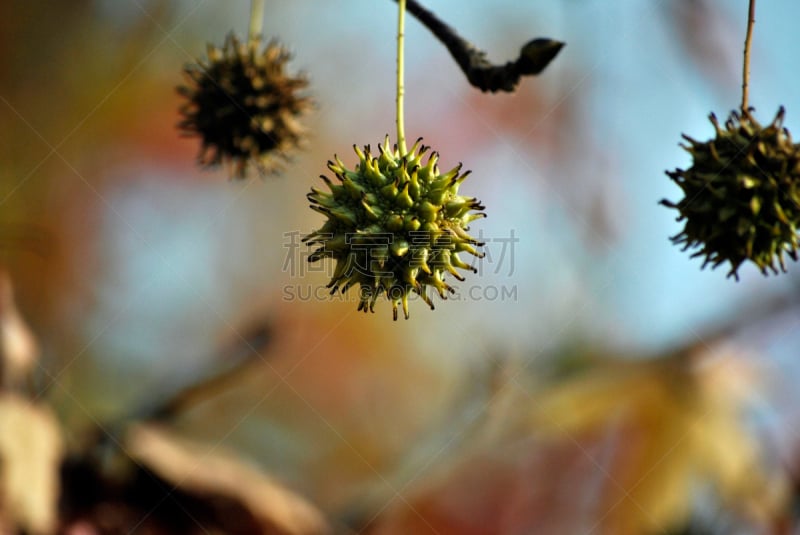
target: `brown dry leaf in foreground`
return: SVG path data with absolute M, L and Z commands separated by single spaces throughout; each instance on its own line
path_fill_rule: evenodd
M 14 533 L 18 529 L 32 535 L 52 533 L 56 524 L 59 489 L 58 473 L 63 451 L 60 431 L 57 421 L 50 411 L 13 394 L 0 394 L 0 532 Z
M 264 534 L 297 535 L 311 535 L 333 533 L 321 512 L 303 498 L 264 474 L 257 468 L 226 454 L 218 449 L 182 441 L 165 429 L 154 425 L 141 425 L 132 426 L 126 436 L 126 451 L 135 460 L 144 465 L 179 490 L 213 502 L 213 496 L 222 496 L 239 503 L 260 525 Z

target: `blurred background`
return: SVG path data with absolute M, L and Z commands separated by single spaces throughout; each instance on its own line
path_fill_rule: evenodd
M 35 396 L 56 411 L 68 450 L 79 450 L 89 434 L 149 415 L 185 389 L 223 374 L 228 379 L 167 418 L 170 431 L 200 447 L 196 462 L 225 449 L 305 497 L 340 530 L 369 533 L 796 533 L 794 504 L 800 448 L 800 357 L 800 265 L 770 279 L 745 266 L 738 284 L 669 243 L 682 226 L 657 201 L 681 195 L 663 171 L 690 165 L 688 154 L 678 146 L 682 132 L 701 140 L 714 135 L 708 113 L 723 117 L 739 105 L 746 0 L 597 1 L 441 0 L 426 6 L 500 63 L 513 59 L 527 40 L 545 35 L 568 44 L 541 76 L 524 79 L 514 94 L 483 94 L 469 85 L 443 46 L 411 16 L 406 23 L 406 133 L 439 151 L 443 170 L 462 162 L 472 173 L 460 192 L 483 200 L 489 218 L 475 222 L 471 231 L 486 241 L 486 256 L 448 302 L 438 302 L 434 312 L 416 299 L 408 321 L 391 322 L 390 305 L 380 301 L 374 314 L 357 313 L 357 295 L 328 297 L 324 289 L 333 266 L 308 266 L 300 238 L 323 223 L 304 197 L 335 153 L 352 166 L 352 144 L 376 146 L 388 132 L 393 139 L 396 5 L 391 1 L 267 2 L 264 35 L 280 39 L 293 53 L 290 71 L 307 73 L 316 108 L 306 121 L 311 140 L 281 176 L 231 182 L 224 169 L 206 172 L 194 164 L 200 143 L 177 132 L 183 66 L 204 57 L 207 43 L 221 45 L 229 32 L 246 34 L 250 2 L 123 0 L 5 0 L 0 6 L 0 262 L 13 284 L 16 305 L 40 345 Z M 788 130 L 800 130 L 796 31 L 800 4 L 786 0 L 758 4 L 754 37 L 750 101 L 764 124 L 784 105 Z

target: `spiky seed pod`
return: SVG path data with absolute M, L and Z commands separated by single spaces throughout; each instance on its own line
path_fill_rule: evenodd
M 338 185 L 322 175 L 329 192 L 314 187 L 307 196 L 312 208 L 329 218 L 322 227 L 305 237 L 304 241 L 318 248 L 310 254 L 309 263 L 331 258 L 337 262 L 329 285 L 332 295 L 341 288 L 342 294 L 356 284 L 360 285 L 359 310 L 372 312 L 379 296 L 385 294 L 393 307 L 393 318 L 397 320 L 399 304 L 408 320 L 408 298 L 411 292 L 417 293 L 433 310 L 434 305 L 427 293 L 427 287 L 432 286 L 443 299 L 455 290 L 443 280 L 446 274 L 464 281 L 457 269 L 477 271 L 458 256 L 462 251 L 477 257 L 484 257 L 476 248 L 483 245 L 467 233 L 469 223 L 484 216 L 483 207 L 477 199 L 458 195 L 458 188 L 470 172 L 460 173 L 461 165 L 441 175 L 437 165 L 438 153 L 432 152 L 423 166 L 422 159 L 430 147 L 422 146 L 420 138 L 404 156 L 395 147 L 390 147 L 388 135 L 375 158 L 371 155 L 369 145 L 362 150 L 354 146 L 359 161 L 354 170 L 349 170 L 338 157 L 327 165 L 339 181 Z
M 281 161 L 288 160 L 287 154 L 303 142 L 305 131 L 298 119 L 313 106 L 309 98 L 297 93 L 309 84 L 303 76 L 293 77 L 286 74 L 285 66 L 291 55 L 274 40 L 263 47 L 260 38 L 242 42 L 230 33 L 222 48 L 208 45 L 208 60 L 186 66 L 184 70 L 189 84 L 178 87 L 178 92 L 189 100 L 180 109 L 183 119 L 178 126 L 184 135 L 198 136 L 203 140 L 197 161 L 204 166 L 217 166 L 225 162 L 232 167 L 232 176 L 244 178 L 250 163 L 262 174 L 279 170 Z
M 731 267 L 728 275 L 738 279 L 737 269 L 748 259 L 756 264 L 763 274 L 778 273 L 777 265 L 785 272 L 784 254 L 796 261 L 799 244 L 797 228 L 800 223 L 800 146 L 792 143 L 790 133 L 783 127 L 784 111 L 782 106 L 772 122 L 764 128 L 754 119 L 750 109 L 742 113 L 732 112 L 723 129 L 713 113 L 709 117 L 716 130 L 716 138 L 701 143 L 683 134 L 689 145 L 681 145 L 692 155 L 693 165 L 686 170 L 678 169 L 666 174 L 683 189 L 684 198 L 676 203 L 662 199 L 661 204 L 679 211 L 678 221 L 685 220 L 685 228 L 670 240 L 684 245 L 683 249 L 700 247 L 691 257 L 705 256 L 703 267 L 709 264 L 714 268 L 727 261 Z

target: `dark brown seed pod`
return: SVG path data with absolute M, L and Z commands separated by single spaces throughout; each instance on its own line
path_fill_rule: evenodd
M 201 165 L 210 167 L 229 164 L 232 177 L 244 178 L 250 164 L 263 174 L 279 170 L 283 161 L 287 161 L 290 153 L 304 141 L 305 131 L 299 119 L 312 107 L 311 99 L 298 93 L 309 84 L 303 76 L 294 77 L 286 74 L 285 67 L 290 57 L 289 53 L 274 40 L 263 46 L 259 38 L 243 42 L 231 34 L 227 38 L 222 49 L 209 44 L 207 60 L 185 66 L 184 70 L 189 84 L 178 87 L 178 92 L 189 101 L 180 108 L 183 118 L 178 127 L 184 135 L 200 137 L 202 143 L 198 159 Z
M 683 190 L 684 197 L 676 203 L 662 199 L 661 204 L 679 211 L 678 221 L 685 221 L 684 229 L 671 239 L 674 243 L 683 245 L 683 249 L 700 248 L 691 257 L 704 256 L 703 267 L 710 265 L 714 268 L 726 262 L 731 263 L 728 275 L 738 279 L 737 269 L 747 260 L 753 261 L 764 275 L 786 270 L 785 256 L 797 261 L 799 244 L 797 228 L 800 223 L 800 146 L 793 144 L 790 133 L 783 127 L 784 111 L 782 106 L 773 121 L 763 128 L 755 119 L 750 109 L 741 113 L 733 112 L 723 126 L 712 113 L 709 117 L 716 131 L 716 137 L 703 143 L 684 135 L 687 144 L 682 146 L 692 155 L 692 166 L 685 170 L 677 169 L 666 174 Z

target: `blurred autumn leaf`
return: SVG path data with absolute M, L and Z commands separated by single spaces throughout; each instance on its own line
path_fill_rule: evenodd
M 59 468 L 63 453 L 63 448 L 59 424 L 52 413 L 46 406 L 34 404 L 16 395 L 0 392 L 0 532 L 5 532 L 4 528 L 13 534 L 17 530 L 34 535 L 44 535 L 52 533 L 57 523 L 57 504 L 60 491 Z
M 197 496 L 205 496 L 210 503 L 214 503 L 213 495 L 220 495 L 239 503 L 262 528 L 262 532 L 286 535 L 319 535 L 330 533 L 331 529 L 321 512 L 303 498 L 284 487 L 253 466 L 219 448 L 210 449 L 207 445 L 190 443 L 180 439 L 165 429 L 146 425 L 137 425 L 129 430 L 124 444 L 130 457 L 148 467 L 175 488 Z M 225 514 L 219 514 L 218 518 L 224 522 Z
M 25 386 L 31 375 L 37 362 L 38 354 L 38 345 L 30 329 L 21 316 L 16 306 L 13 293 L 13 288 L 10 277 L 4 269 L 0 268 L 0 389 L 10 390 Z
M 560 383 L 531 390 L 517 379 L 492 400 L 492 405 L 506 408 L 492 416 L 505 423 L 488 425 L 494 436 L 478 449 L 449 462 L 411 487 L 403 500 L 396 500 L 389 511 L 371 522 L 371 533 L 382 535 L 452 533 L 463 535 L 487 535 L 493 533 L 585 533 L 635 535 L 680 529 L 690 520 L 696 493 L 711 489 L 723 506 L 757 522 L 768 522 L 781 510 L 786 498 L 786 480 L 768 475 L 759 448 L 743 419 L 740 392 L 756 387 L 750 368 L 733 354 L 717 360 L 706 355 L 675 355 L 654 360 L 623 360 L 602 358 Z
M 687 58 L 693 62 L 698 73 L 712 83 L 717 89 L 726 91 L 732 87 L 738 88 L 740 45 L 743 38 L 740 29 L 722 5 L 708 0 L 677 0 L 672 2 L 664 3 L 660 6 L 665 13 L 669 28 L 673 33 L 673 42 L 684 50 Z

